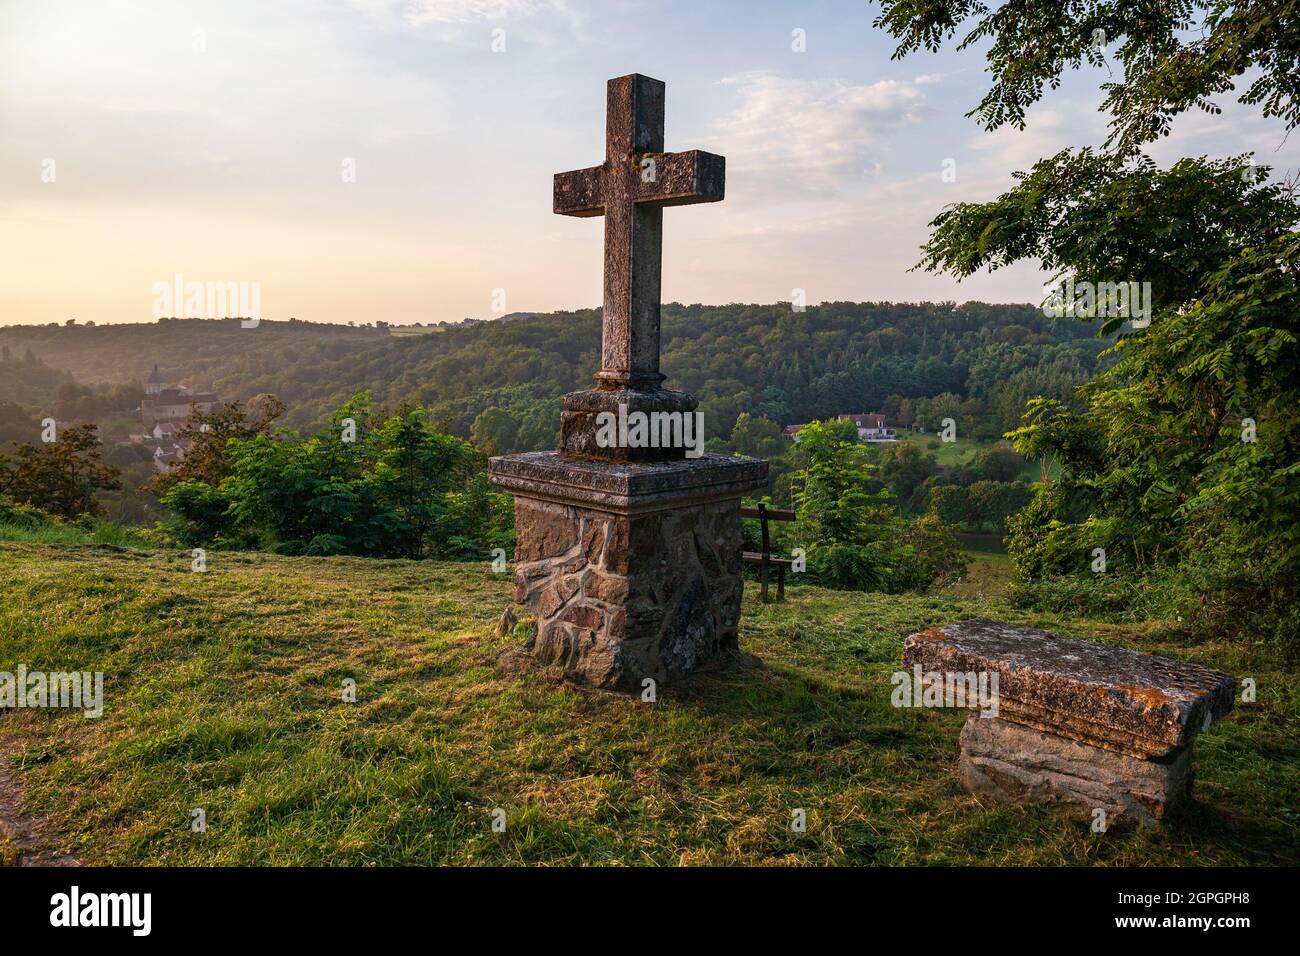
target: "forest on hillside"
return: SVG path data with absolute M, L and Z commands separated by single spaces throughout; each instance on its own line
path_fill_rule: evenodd
M 121 413 L 121 389 L 109 400 L 110 386 L 140 386 L 155 363 L 167 380 L 214 392 L 227 401 L 271 393 L 286 403 L 285 426 L 318 429 L 335 409 L 363 389 L 379 405 L 407 402 L 425 405 L 448 432 L 504 452 L 553 447 L 558 429 L 558 396 L 588 385 L 599 364 L 600 310 L 584 310 L 449 327 L 396 328 L 265 321 L 246 329 L 236 320 L 166 319 L 147 324 L 14 326 L 0 328 L 4 373 L 0 377 L 0 403 L 15 403 L 35 418 L 55 413 L 52 403 L 89 390 L 107 397 L 99 416 L 93 400 L 82 400 L 77 416 L 96 420 Z M 714 306 L 667 304 L 663 310 L 663 367 L 671 386 L 699 396 L 709 438 L 726 443 L 741 412 L 782 426 L 853 412 L 879 411 L 920 421 L 924 400 L 946 395 L 944 410 L 958 408 L 975 437 L 994 438 L 1017 424 L 1026 399 L 1039 395 L 1063 399 L 1097 371 L 1104 345 L 1088 322 L 1049 319 L 1030 305 L 834 303 L 794 311 L 789 303 Z M 0 406 L 0 420 L 20 414 L 10 406 Z

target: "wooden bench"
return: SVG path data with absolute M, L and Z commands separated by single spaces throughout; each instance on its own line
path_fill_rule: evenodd
M 794 566 L 794 561 L 786 558 L 775 557 L 771 554 L 768 524 L 769 520 L 786 522 L 797 520 L 794 510 L 773 508 L 762 503 L 754 507 L 741 506 L 741 518 L 758 518 L 761 524 L 762 552 L 743 552 L 743 560 L 745 564 L 755 565 L 760 568 L 761 598 L 762 603 L 769 603 L 769 567 L 776 566 L 778 574 L 777 597 L 778 601 L 784 600 L 784 586 L 786 569 Z

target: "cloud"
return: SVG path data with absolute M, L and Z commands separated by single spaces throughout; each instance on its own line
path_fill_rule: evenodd
M 913 83 L 919 86 L 940 83 L 951 77 L 959 75 L 967 71 L 963 69 L 959 69 L 954 71 L 921 74 L 914 78 Z
M 382 34 L 412 34 L 441 43 L 465 47 L 483 47 L 485 30 L 523 30 L 512 38 L 537 46 L 552 47 L 564 42 L 586 41 L 584 30 L 585 15 L 571 7 L 568 0 L 348 0 L 349 6 L 368 26 Z
M 411 0 L 403 4 L 403 18 L 409 25 L 418 26 L 429 23 L 450 24 L 463 24 L 514 19 L 550 12 L 564 12 L 567 6 L 557 0 Z
M 1021 130 L 1009 123 L 991 132 L 981 132 L 969 142 L 969 148 L 977 154 L 982 153 L 989 157 L 985 170 L 1005 175 L 1009 181 L 1011 171 L 1026 170 L 1039 160 L 1049 157 L 1066 148 L 1104 139 L 1104 129 L 1096 114 L 1073 109 L 1069 118 L 1063 112 L 1052 109 L 1036 109 L 1029 113 L 1025 129 Z
M 748 190 L 765 189 L 785 198 L 825 197 L 838 193 L 844 186 L 877 176 L 881 168 L 882 143 L 903 127 L 916 123 L 925 111 L 925 96 L 914 83 L 886 79 L 869 85 L 856 85 L 833 79 L 806 80 L 785 78 L 766 71 L 725 78 L 721 82 L 735 88 L 741 100 L 737 109 L 718 123 L 715 139 L 728 158 L 729 172 L 736 172 L 734 181 Z
M 1161 165 L 1171 165 L 1181 157 L 1207 155 L 1214 158 L 1223 158 L 1253 151 L 1256 164 L 1273 167 L 1275 180 L 1300 167 L 1300 136 L 1290 136 L 1279 118 L 1262 116 L 1256 108 L 1245 106 L 1224 96 L 1220 101 L 1221 113 L 1212 115 L 1197 111 L 1188 111 L 1175 119 L 1169 136 L 1148 145 L 1146 151 Z

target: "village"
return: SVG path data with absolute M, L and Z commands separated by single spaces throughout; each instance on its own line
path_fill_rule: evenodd
M 221 406 L 215 393 L 194 391 L 185 384 L 165 382 L 156 363 L 145 384 L 145 396 L 140 405 L 141 430 L 112 440 L 113 445 L 143 445 L 152 447 L 154 468 L 160 472 L 167 472 L 182 459 L 189 448 L 189 443 L 181 437 L 193 407 L 206 414 Z

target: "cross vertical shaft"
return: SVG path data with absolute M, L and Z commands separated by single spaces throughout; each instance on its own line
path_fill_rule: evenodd
M 596 381 L 627 387 L 655 387 L 664 379 L 659 371 L 662 232 L 662 208 L 635 204 L 631 180 L 641 178 L 639 157 L 643 154 L 663 152 L 665 83 L 635 74 L 610 80 L 607 85 L 606 166 L 617 174 L 608 177 L 604 246 L 605 268 L 602 334 L 602 367 Z

